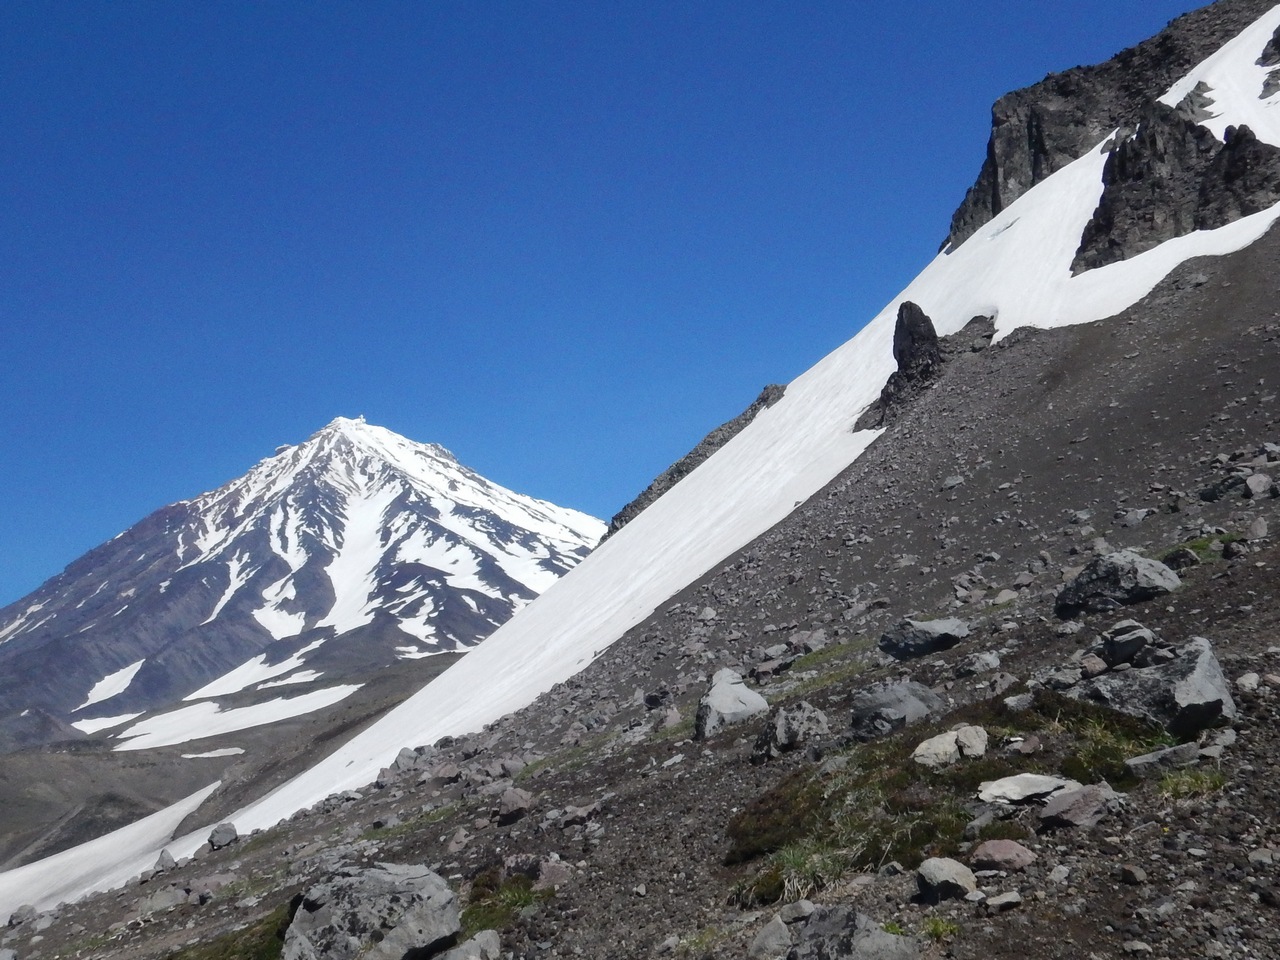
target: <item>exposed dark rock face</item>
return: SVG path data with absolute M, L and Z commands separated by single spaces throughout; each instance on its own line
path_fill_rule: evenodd
M 1260 141 L 1248 126 L 1227 129 L 1225 144 L 1215 157 L 1201 187 L 1197 217 L 1197 229 L 1213 229 L 1268 208 L 1280 200 L 1280 148 Z
M 752 404 L 741 414 L 711 431 L 692 450 L 657 477 L 646 489 L 613 516 L 602 543 L 632 520 L 681 479 L 687 475 L 746 427 L 760 412 L 776 403 L 785 393 L 785 385 L 770 384 L 766 386 Z
M 1122 138 L 1110 155 L 1103 170 L 1104 190 L 1093 218 L 1085 228 L 1072 271 L 1077 273 L 1133 256 L 1168 239 L 1194 231 L 1199 188 L 1216 154 L 1218 143 L 1210 131 L 1187 118 L 1182 112 L 1155 102 L 1142 113 L 1135 135 Z
M 1187 71 L 1274 6 L 1269 0 L 1225 0 L 1175 19 L 1160 35 L 1124 51 L 1102 65 L 1076 68 L 1050 75 L 1038 84 L 1003 96 L 993 107 L 992 131 L 981 172 L 953 217 L 947 244 L 959 245 L 1030 188 L 1074 160 L 1118 127 L 1132 127 L 1146 106 Z
M 907 403 L 940 374 L 942 363 L 942 352 L 938 336 L 931 320 L 918 305 L 910 301 L 904 301 L 899 308 L 893 339 L 893 356 L 899 367 L 888 379 L 877 401 L 865 411 L 856 424 L 856 429 L 868 429 L 881 426 L 895 408 Z
M 1280 66 L 1280 28 L 1277 28 L 1257 62 L 1261 66 Z
M 1072 270 L 1076 273 L 1135 256 L 1170 239 L 1201 229 L 1213 229 L 1269 207 L 1280 199 L 1280 148 L 1259 141 L 1248 127 L 1228 128 L 1225 143 L 1219 143 L 1210 131 L 1192 120 L 1205 109 L 1189 99 L 1175 109 L 1153 102 L 1142 115 L 1136 133 L 1121 140 L 1108 157 L 1103 174 L 1104 190 L 1093 218 L 1086 227 Z

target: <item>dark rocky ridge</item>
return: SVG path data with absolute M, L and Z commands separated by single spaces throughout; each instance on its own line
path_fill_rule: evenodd
M 1223 144 L 1207 129 L 1194 121 L 1196 107 L 1171 108 L 1154 102 L 1142 114 L 1135 133 L 1123 134 L 1106 161 L 1103 174 L 1104 189 L 1093 218 L 1086 226 L 1073 267 L 1073 274 L 1135 256 L 1170 239 L 1199 230 L 1214 229 L 1267 208 L 1280 201 L 1280 148 L 1259 141 L 1247 126 L 1228 129 Z
M 905 300 L 900 306 L 895 325 L 893 344 L 893 356 L 898 365 L 885 384 L 880 395 L 859 417 L 855 424 L 855 430 L 875 429 L 881 427 L 909 405 L 941 375 L 943 364 L 960 354 L 985 349 L 994 334 L 994 322 L 988 317 L 974 317 L 961 331 L 944 338 L 939 338 L 931 320 L 919 306 Z
M 1043 81 L 1000 98 L 992 109 L 992 130 L 985 159 L 977 179 L 954 214 L 946 245 L 957 246 L 1030 188 L 1073 161 L 1119 127 L 1132 127 L 1150 102 L 1162 95 L 1178 78 L 1272 7 L 1270 0 L 1221 0 L 1214 4 L 1179 17 L 1157 36 L 1126 50 L 1101 65 L 1077 67 L 1047 76 Z
M 691 472 L 749 424 L 760 412 L 776 403 L 785 393 L 785 385 L 770 384 L 766 386 L 752 404 L 738 416 L 712 430 L 687 454 L 660 474 L 647 488 L 614 515 L 601 542 L 623 527 L 680 480 Z

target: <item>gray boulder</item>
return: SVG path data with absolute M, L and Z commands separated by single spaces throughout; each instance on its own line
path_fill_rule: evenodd
M 534 799 L 532 793 L 516 787 L 512 786 L 505 789 L 500 798 L 497 812 L 498 824 L 503 825 L 508 825 L 516 822 L 526 816 L 533 805 Z
M 798 925 L 796 943 L 786 955 L 786 960 L 918 960 L 922 955 L 921 945 L 915 938 L 889 934 L 872 918 L 848 906 L 818 906 L 803 925 Z
M 746 687 L 741 676 L 732 669 L 725 668 L 716 672 L 709 688 L 700 701 L 695 718 L 695 739 L 703 740 L 712 736 L 724 727 L 750 718 L 766 711 L 769 705 L 764 697 Z
M 905 619 L 882 635 L 878 644 L 882 651 L 899 660 L 917 658 L 949 649 L 968 637 L 970 631 L 967 623 L 957 618 L 952 617 L 925 621 Z
M 1235 717 L 1236 709 L 1229 687 L 1209 641 L 1203 638 L 1195 638 L 1178 650 L 1175 659 L 1154 666 L 1104 674 L 1081 682 L 1067 691 L 1067 696 L 1099 703 L 1128 714 L 1149 719 L 1163 726 L 1172 734 L 1182 739 L 1190 739 L 1205 729 Z
M 456 947 L 438 956 L 435 960 L 498 960 L 501 950 L 500 940 L 496 931 L 486 930 L 478 933 L 473 937 Z
M 226 847 L 238 840 L 238 833 L 234 824 L 227 822 L 216 825 L 211 832 L 208 839 L 209 845 L 214 851 Z
M 308 889 L 285 937 L 281 960 L 401 960 L 406 956 L 431 956 L 455 945 L 461 926 L 455 895 L 443 879 L 424 866 L 384 865 L 368 869 L 350 869 L 342 876 Z
M 927 858 L 917 870 L 917 883 L 921 898 L 925 902 L 936 903 L 946 899 L 961 899 L 977 890 L 977 881 L 971 869 L 950 858 Z
M 777 757 L 819 737 L 831 734 L 826 714 L 804 701 L 795 705 L 775 710 L 768 723 L 759 735 L 754 746 L 752 760 L 758 763 Z
M 927 687 L 914 681 L 900 680 L 879 683 L 852 696 L 852 728 L 854 736 L 863 740 L 885 735 L 903 727 L 925 719 L 942 710 L 944 706 L 943 699 Z
M 748 952 L 749 960 L 777 960 L 785 955 L 792 945 L 791 933 L 787 924 L 776 914 L 757 934 L 753 940 Z
M 1179 588 L 1181 583 L 1176 573 L 1164 564 L 1128 550 L 1122 550 L 1095 558 L 1060 592 L 1056 600 L 1055 609 L 1058 616 L 1065 619 L 1084 611 L 1103 612 L 1165 595 Z
M 1049 800 L 1039 814 L 1042 827 L 1047 829 L 1095 826 L 1106 816 L 1118 810 L 1123 800 L 1123 795 L 1117 793 L 1104 783 L 1062 791 Z

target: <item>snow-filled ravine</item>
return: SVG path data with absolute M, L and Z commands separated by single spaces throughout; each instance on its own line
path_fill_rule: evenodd
M 998 337 L 1020 326 L 1056 327 L 1104 319 L 1140 300 L 1173 268 L 1188 258 L 1234 252 L 1261 237 L 1280 216 L 1280 205 L 1219 229 L 1177 238 L 1139 256 L 1072 277 L 1070 267 L 1083 229 L 1099 200 L 1104 152 L 1101 144 L 1032 189 L 954 251 L 941 254 L 862 331 L 789 385 L 781 401 L 760 413 L 747 428 L 483 643 L 408 701 L 304 773 L 229 817 L 241 832 L 268 826 L 334 792 L 367 784 L 402 746 L 430 743 L 445 735 L 475 731 L 571 676 L 681 588 L 785 517 L 856 459 L 878 434 L 852 429 L 860 412 L 875 399 L 894 366 L 890 345 L 898 305 L 908 299 L 920 304 L 943 336 L 957 331 L 974 315 L 995 316 Z M 1279 5 L 1172 88 L 1171 100 L 1203 79 L 1215 90 L 1215 132 L 1245 117 L 1260 138 L 1280 146 L 1280 95 L 1258 101 L 1261 79 L 1255 60 L 1280 22 Z M 0 874 L 0 915 L 24 900 L 47 906 L 59 898 L 124 882 L 158 856 L 159 840 L 141 856 L 137 834 L 102 837 L 78 885 L 68 880 L 68 860 L 24 866 L 21 886 Z M 189 855 L 205 841 L 209 826 L 165 844 L 175 856 Z M 116 843 L 117 868 L 106 869 L 102 853 Z

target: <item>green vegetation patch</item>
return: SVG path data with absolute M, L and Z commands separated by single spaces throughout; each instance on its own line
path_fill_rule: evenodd
M 999 698 L 970 705 L 934 723 L 912 727 L 884 740 L 855 746 L 845 754 L 844 767 L 824 773 L 812 769 L 791 774 L 733 816 L 725 827 L 729 845 L 725 865 L 763 861 L 735 890 L 734 899 L 745 906 L 807 897 L 852 871 L 872 871 L 894 860 L 910 868 L 931 856 L 955 856 L 970 817 L 965 808 L 982 783 L 1025 772 L 1066 775 L 1085 783 L 1123 784 L 1134 779 L 1122 761 L 1171 743 L 1162 730 L 1143 720 L 1046 691 L 1039 691 L 1032 709 L 1013 714 Z M 960 723 L 984 725 L 993 744 L 985 757 L 962 760 L 941 770 L 931 770 L 910 759 L 917 744 Z M 983 829 L 980 839 L 1026 839 L 1029 828 L 1015 820 L 994 822 Z M 1045 744 L 1040 752 L 1024 755 L 1001 750 L 1000 739 L 1035 733 Z
M 1237 542 L 1243 539 L 1242 535 L 1229 533 L 1218 535 L 1211 535 L 1194 538 L 1163 551 L 1158 557 L 1162 562 L 1166 561 L 1180 550 L 1189 548 L 1202 562 L 1220 558 L 1221 546 L 1233 542 Z M 1218 549 L 1214 548 L 1214 544 L 1218 544 Z
M 225 935 L 207 943 L 191 946 L 169 955 L 168 960 L 276 960 L 281 956 L 285 934 L 290 923 L 295 909 L 289 904 L 285 904 L 249 926 Z
M 1160 796 L 1170 800 L 1192 799 L 1210 795 L 1223 789 L 1227 782 L 1227 775 L 1219 769 L 1189 768 L 1169 772 L 1162 779 L 1159 786 Z
M 460 939 L 465 940 L 484 930 L 502 931 L 512 926 L 525 909 L 554 898 L 554 890 L 534 890 L 534 879 L 524 874 L 505 875 L 501 867 L 495 866 L 482 871 L 473 879 L 461 917 L 462 929 Z
M 411 835 L 428 826 L 441 822 L 455 813 L 459 804 L 450 803 L 425 812 L 421 812 L 391 827 L 380 828 L 370 827 L 361 834 L 361 838 L 367 840 L 386 840 Z

